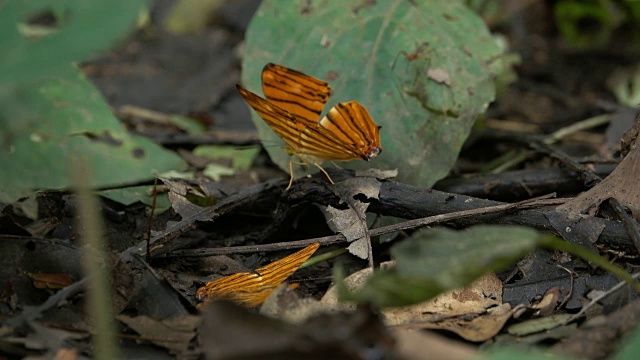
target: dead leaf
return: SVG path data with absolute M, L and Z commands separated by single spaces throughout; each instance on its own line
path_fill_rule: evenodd
M 382 180 L 388 179 L 396 177 L 398 173 L 398 169 L 386 170 L 379 169 L 373 168 L 361 170 L 355 170 L 355 177 L 373 177 Z
M 182 180 L 159 178 L 169 189 L 168 197 L 175 212 L 180 215 L 183 219 L 192 217 L 202 213 L 203 207 L 196 205 L 187 199 L 187 195 L 191 195 L 200 198 L 208 198 L 205 194 L 201 192 L 198 188 L 194 187 Z M 194 221 L 208 221 L 210 216 L 204 215 L 200 215 L 202 216 L 194 217 Z M 170 222 L 167 225 L 168 228 L 174 222 Z
M 72 278 L 68 274 L 60 273 L 26 273 L 32 281 L 34 286 L 39 289 L 45 289 L 43 288 L 54 289 L 60 289 L 70 285 L 74 282 Z
M 337 190 L 343 197 L 351 199 L 357 195 L 361 194 L 370 199 L 378 199 L 380 191 L 381 183 L 375 177 L 355 177 L 353 178 L 349 178 L 338 183 Z
M 638 117 L 634 126 L 628 131 L 629 135 L 625 134 L 626 141 L 631 141 L 629 148 L 629 152 L 613 172 L 602 181 L 589 190 L 582 193 L 570 201 L 558 207 L 558 211 L 568 211 L 568 219 L 574 219 L 580 216 L 583 211 L 587 211 L 591 215 L 595 215 L 601 203 L 610 198 L 615 198 L 624 206 L 631 210 L 633 217 L 640 222 L 640 187 L 636 185 L 640 177 L 640 141 L 638 137 L 632 135 L 638 132 L 638 127 L 640 127 L 640 117 Z
M 463 289 L 455 290 L 442 294 L 432 300 L 412 306 L 393 309 L 383 310 L 383 321 L 389 326 L 396 326 L 400 328 L 423 329 L 440 329 L 452 331 L 469 341 L 483 341 L 493 337 L 501 330 L 505 323 L 513 314 L 513 310 L 509 304 L 503 304 L 501 296 L 502 290 L 502 283 L 495 274 L 491 273 L 482 277 Z
M 353 241 L 347 248 L 347 249 L 351 254 L 356 256 L 364 260 L 368 259 L 368 246 L 369 248 L 368 242 L 366 238 L 360 238 L 360 239 Z
M 354 204 L 357 214 L 351 209 L 340 210 L 328 205 L 326 209 L 329 214 L 332 217 L 328 220 L 335 225 L 335 230 L 344 235 L 348 242 L 352 242 L 365 236 L 365 230 L 362 225 L 361 218 L 364 217 L 369 204 L 361 202 L 356 200 Z
M 78 350 L 74 348 L 60 348 L 56 353 L 53 359 L 56 360 L 73 360 L 77 359 L 78 354 Z
M 502 304 L 502 283 L 494 273 L 484 276 L 465 288 L 445 293 L 429 301 L 412 306 L 382 310 L 384 324 L 400 329 L 441 329 L 451 331 L 470 341 L 483 341 L 496 335 L 511 316 L 515 309 L 511 309 L 510 304 Z M 343 280 L 350 291 L 356 290 L 362 287 L 372 273 L 371 269 L 365 269 L 351 275 Z M 355 308 L 353 304 L 338 304 L 336 288 L 332 287 L 327 292 L 321 301 L 327 309 L 333 306 L 343 309 Z M 393 267 L 393 262 L 384 263 L 386 268 Z
M 125 315 L 118 315 L 116 318 L 138 333 L 142 339 L 167 349 L 174 353 L 179 352 L 183 352 L 187 350 L 191 341 L 196 335 L 196 328 L 201 325 L 201 316 L 188 315 L 180 316 L 169 319 L 158 321 L 147 316 L 142 316 L 132 317 Z
M 402 359 L 422 360 L 438 359 L 457 360 L 462 360 L 471 359 L 477 356 L 477 351 L 470 346 L 462 342 L 449 339 L 431 332 L 409 331 L 396 330 L 393 334 L 396 339 L 396 350 Z
M 559 301 L 560 291 L 559 287 L 555 287 L 548 290 L 547 291 L 541 301 L 537 304 L 531 307 L 539 310 L 536 315 L 544 316 L 552 314 L 554 312 Z

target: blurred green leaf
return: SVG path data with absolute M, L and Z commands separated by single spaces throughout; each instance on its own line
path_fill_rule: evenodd
M 201 145 L 194 148 L 193 153 L 198 156 L 204 157 L 216 160 L 225 160 L 223 159 L 231 160 L 233 168 L 242 171 L 248 171 L 251 167 L 260 150 L 258 147 L 240 149 L 236 146 L 210 145 Z
M 583 1 L 581 0 L 560 0 L 555 5 L 554 10 L 557 26 L 563 36 L 569 43 L 578 48 L 595 48 L 606 45 L 612 34 L 615 26 L 613 17 L 609 12 L 607 8 L 608 1 L 592 0 Z
M 176 34 L 183 34 L 199 32 L 205 29 L 208 23 L 219 8 L 225 4 L 225 0 L 180 0 L 175 2 L 171 10 L 164 20 L 164 27 L 169 31 Z
M 611 359 L 616 360 L 636 360 L 640 351 L 640 326 L 636 325 L 635 329 L 628 334 L 623 340 L 622 345 L 618 351 Z
M 165 150 L 146 138 L 130 135 L 113 115 L 99 93 L 72 64 L 78 61 L 122 36 L 130 27 L 145 2 L 128 0 L 120 0 L 107 2 L 78 0 L 56 1 L 12 1 L 0 2 L 0 34 L 2 34 L 0 64 L 0 166 L 3 172 L 0 203 L 12 203 L 24 198 L 33 199 L 34 192 L 43 189 L 60 189 L 69 187 L 69 167 L 71 162 L 80 160 L 92 166 L 92 187 L 113 187 L 152 178 L 159 172 L 184 166 L 184 162 L 173 153 Z M 23 37 L 18 29 L 20 24 L 39 15 L 46 15 L 48 11 L 56 17 L 56 30 L 35 39 Z M 36 217 L 32 199 L 28 207 L 21 208 L 27 216 Z
M 169 118 L 170 123 L 171 123 L 180 129 L 190 134 L 196 134 L 201 135 L 206 129 L 205 125 L 187 117 L 182 116 L 178 115 L 171 115 Z
M 640 64 L 632 67 L 620 67 L 613 71 L 606 80 L 606 84 L 609 89 L 615 96 L 617 101 L 621 104 L 631 107 L 637 107 L 640 103 Z
M 511 226 L 492 226 L 478 225 L 462 231 L 455 231 L 442 228 L 420 230 L 391 249 L 392 256 L 397 264 L 392 271 L 376 271 L 363 288 L 353 293 L 341 292 L 345 300 L 372 303 L 379 307 L 405 306 L 427 300 L 446 290 L 463 287 L 487 272 L 503 269 L 521 258 L 549 237 L 527 228 Z
M 378 271 L 374 273 L 364 287 L 354 292 L 346 291 L 344 285 L 338 288 L 342 299 L 364 303 L 370 303 L 378 307 L 390 307 L 411 305 L 428 299 L 448 290 L 464 287 L 477 278 L 489 272 L 505 269 L 537 247 L 564 251 L 582 258 L 610 272 L 640 290 L 640 285 L 624 270 L 610 263 L 604 258 L 586 248 L 569 243 L 552 235 L 544 234 L 528 228 L 512 226 L 477 225 L 461 231 L 455 231 L 443 228 L 418 230 L 411 237 L 390 248 L 392 257 L 396 262 L 395 268 L 389 271 Z
M 513 226 L 498 226 L 478 225 L 462 231 L 457 231 L 441 228 L 419 231 L 408 239 L 391 248 L 392 257 L 397 261 L 396 270 L 400 275 L 434 279 L 438 283 L 447 288 L 453 288 L 465 286 L 479 276 L 487 272 L 505 268 L 535 248 L 539 239 L 544 236 L 532 229 Z
M 401 0 L 368 3 L 357 0 L 336 2 L 318 1 L 287 2 L 267 0 L 262 3 L 247 32 L 242 80 L 249 90 L 260 94 L 262 68 L 267 63 L 272 62 L 296 69 L 329 82 L 334 91 L 326 110 L 338 102 L 357 100 L 367 108 L 378 125 L 382 125 L 381 136 L 383 152 L 371 165 L 363 161 L 351 162 L 347 166 L 353 168 L 374 167 L 399 169 L 398 181 L 428 187 L 448 173 L 474 121 L 495 97 L 494 76 L 504 70 L 500 49 L 480 18 L 458 1 L 443 1 L 431 0 L 414 2 Z M 264 144 L 282 143 L 278 136 L 254 113 L 253 118 Z M 290 157 L 281 147 L 268 146 L 267 150 L 274 161 L 287 173 Z
M 602 48 L 611 44 L 611 40 L 622 34 L 626 42 L 631 49 L 638 49 L 640 36 L 640 1 L 634 0 L 562 0 L 555 3 L 554 10 L 556 25 L 567 43 L 576 48 L 585 50 Z M 615 44 L 619 45 L 619 38 Z
M 234 169 L 218 164 L 212 163 L 207 165 L 203 172 L 204 175 L 216 181 L 220 181 L 222 176 L 230 176 L 234 175 L 236 171 Z
M 127 206 L 135 203 L 139 201 L 149 206 L 151 206 L 153 202 L 153 197 L 151 194 L 153 189 L 153 185 L 148 185 L 144 186 L 127 187 L 100 191 L 96 194 Z M 166 193 L 158 193 L 156 199 L 156 213 L 159 213 L 165 209 L 167 209 L 171 206 Z
M 508 327 L 507 332 L 512 335 L 519 336 L 523 336 L 550 330 L 557 327 L 565 325 L 570 318 L 574 315 L 571 314 L 553 314 L 547 316 L 531 319 L 514 324 Z
M 135 21 L 140 11 L 146 8 L 146 0 L 113 0 L 109 1 L 91 0 L 7 0 L 0 2 L 0 55 L 0 84 L 6 86 L 10 83 L 25 81 L 43 76 L 52 76 L 59 72 L 67 73 L 74 62 L 82 60 L 120 39 Z M 56 20 L 55 30 L 34 38 L 26 38 L 22 32 L 29 21 L 50 12 Z

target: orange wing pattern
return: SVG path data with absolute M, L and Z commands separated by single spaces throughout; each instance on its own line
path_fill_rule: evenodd
M 315 243 L 295 253 L 284 258 L 259 268 L 253 273 L 239 273 L 224 277 L 208 283 L 197 291 L 196 298 L 202 302 L 209 301 L 216 298 L 224 298 L 230 300 L 248 307 L 256 307 L 266 300 L 273 291 L 302 265 L 319 247 L 319 243 Z
M 285 67 L 268 63 L 263 70 L 262 76 L 263 90 L 267 99 L 266 100 L 239 86 L 238 89 L 247 102 L 278 135 L 289 145 L 288 151 L 304 160 L 308 157 L 324 160 L 336 160 L 345 161 L 359 159 L 369 160 L 375 158 L 381 151 L 379 128 L 374 122 L 365 108 L 357 102 L 340 103 L 331 109 L 325 117 L 320 120 L 320 114 L 332 90 L 326 82 Z
M 316 125 L 321 113 L 324 108 L 327 101 L 331 95 L 331 88 L 326 82 L 285 67 L 270 63 L 265 66 L 262 73 L 262 86 L 264 95 L 268 101 L 296 116 L 299 120 L 303 121 L 310 126 Z

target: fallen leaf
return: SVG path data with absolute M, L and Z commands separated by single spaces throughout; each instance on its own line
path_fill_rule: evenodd
M 404 329 L 439 329 L 452 331 L 467 340 L 479 342 L 492 338 L 501 330 L 505 323 L 512 315 L 514 311 L 509 304 L 503 304 L 501 299 L 502 283 L 495 274 L 491 273 L 480 278 L 470 285 L 462 289 L 455 290 L 442 294 L 431 300 L 412 306 L 383 310 L 383 320 L 386 325 Z
M 60 273 L 27 273 L 36 288 L 41 289 L 47 288 L 50 289 L 60 289 L 70 285 L 74 282 L 72 278 L 68 274 Z
M 365 230 L 362 223 L 361 218 L 364 218 L 366 209 L 368 208 L 369 203 L 363 203 L 359 201 L 355 201 L 354 206 L 358 214 L 350 208 L 343 210 L 337 209 L 328 205 L 326 209 L 331 217 L 329 221 L 333 223 L 335 226 L 336 231 L 344 235 L 348 242 L 352 242 L 365 236 Z
M 174 352 L 182 352 L 187 350 L 190 342 L 196 335 L 196 328 L 201 325 L 201 316 L 188 315 L 175 317 L 160 321 L 154 319 L 147 316 L 139 316 L 133 317 L 125 315 L 118 315 L 116 318 L 141 335 L 141 340 L 146 340 L 154 344 L 168 349 Z

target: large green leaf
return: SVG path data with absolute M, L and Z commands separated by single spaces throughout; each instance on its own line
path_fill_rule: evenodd
M 541 234 L 531 229 L 513 226 L 494 226 L 478 225 L 462 231 L 455 231 L 442 228 L 424 230 L 420 230 L 391 249 L 392 256 L 397 263 L 393 270 L 375 272 L 363 288 L 353 293 L 342 290 L 341 296 L 346 300 L 372 303 L 378 307 L 405 306 L 427 300 L 447 290 L 463 287 L 488 272 L 505 268 L 536 247 L 549 241 L 550 236 Z
M 364 2 L 360 0 L 342 1 L 279 1 L 265 0 L 247 30 L 242 81 L 249 90 L 261 93 L 260 72 L 267 62 L 282 64 L 328 81 L 334 90 L 327 107 L 339 102 L 357 100 L 367 107 L 375 121 L 382 126 L 382 154 L 369 165 L 363 161 L 352 162 L 347 165 L 353 168 L 370 166 L 399 169 L 399 180 L 422 186 L 430 186 L 448 173 L 475 119 L 494 98 L 495 90 L 493 76 L 502 69 L 501 52 L 480 18 L 458 1 L 440 1 L 436 0 L 408 1 L 403 0 Z M 288 172 L 289 155 L 278 145 L 283 143 L 255 113 L 254 121 L 270 156 L 282 168 Z
M 123 36 L 126 30 L 130 28 L 136 18 L 145 7 L 147 0 L 112 0 L 108 1 L 94 0 L 4 0 L 0 4 L 0 83 L 33 79 L 44 75 L 48 76 L 59 70 L 64 71 L 72 66 L 72 62 L 83 60 L 101 50 Z M 45 35 L 32 35 L 27 29 L 28 22 L 47 13 L 54 15 L 56 20 L 56 26 Z
M 379 307 L 406 306 L 429 299 L 444 291 L 462 287 L 488 272 L 504 269 L 536 247 L 565 251 L 599 266 L 631 284 L 640 292 L 640 285 L 624 270 L 610 263 L 604 258 L 586 248 L 568 243 L 552 235 L 540 233 L 532 229 L 515 226 L 500 226 L 478 225 L 462 231 L 454 231 L 443 228 L 418 230 L 409 238 L 392 247 L 391 252 L 396 264 L 392 270 L 375 271 L 363 288 L 350 293 L 338 273 L 336 277 L 341 299 L 373 304 Z
M 61 189 L 69 186 L 69 168 L 78 157 L 92 166 L 93 187 L 114 186 L 153 178 L 154 174 L 185 165 L 180 158 L 147 139 L 130 135 L 113 115 L 99 93 L 72 64 L 78 61 L 122 36 L 129 29 L 144 2 L 128 0 L 100 1 L 72 0 L 63 1 L 11 0 L 0 3 L 0 50 L 3 54 L 0 58 L 0 166 L 2 170 L 0 194 L 0 203 L 15 203 L 24 197 L 31 200 L 20 207 L 27 216 L 36 217 L 33 193 L 41 189 Z M 27 36 L 33 30 L 25 31 L 25 21 L 47 12 L 56 15 L 57 26 L 42 33 L 35 38 Z

